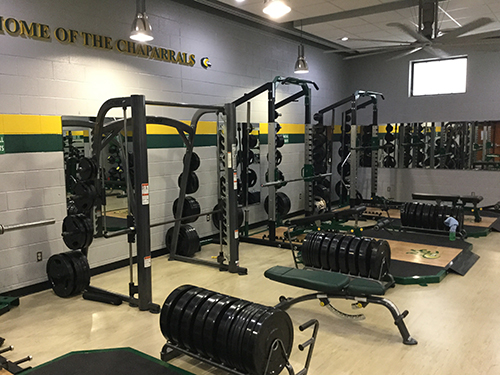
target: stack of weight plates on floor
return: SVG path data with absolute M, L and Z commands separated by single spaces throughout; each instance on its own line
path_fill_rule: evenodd
M 290 317 L 282 310 L 261 305 L 190 285 L 183 285 L 174 290 L 166 299 L 161 310 L 160 321 L 161 332 L 169 343 L 185 350 L 199 357 L 204 358 L 244 373 L 260 375 L 264 374 L 270 349 L 275 340 L 281 340 L 288 356 L 291 352 L 293 341 L 293 327 Z M 266 374 L 279 374 L 286 364 L 286 359 L 280 350 L 275 350 L 273 354 Z
M 307 234 L 303 242 L 301 250 L 302 260 L 305 266 L 334 271 L 352 275 L 371 278 L 380 280 L 389 273 L 391 254 L 389 243 L 384 240 L 376 240 L 368 238 L 362 238 L 330 232 L 316 231 Z
M 180 227 L 177 245 L 177 249 L 176 254 L 179 255 L 191 257 L 197 252 L 200 251 L 201 247 L 200 240 L 196 230 L 191 226 L 183 223 Z M 173 235 L 174 227 L 170 227 L 166 234 L 166 249 L 170 252 Z
M 447 231 L 448 227 L 444 223 L 448 216 L 455 218 L 459 223 L 457 230 L 459 232 L 463 229 L 464 215 L 464 211 L 463 207 L 459 206 L 452 207 L 448 206 L 418 203 L 410 202 L 405 202 L 400 211 L 401 223 L 403 227 L 421 228 L 435 230 Z
M 63 297 L 68 297 L 79 294 L 90 285 L 90 268 L 86 257 L 81 251 L 71 251 L 53 255 L 49 259 L 47 263 L 46 269 L 50 284 L 56 295 Z

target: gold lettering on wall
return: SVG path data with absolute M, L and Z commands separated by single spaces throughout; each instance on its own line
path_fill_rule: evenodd
M 121 39 L 113 41 L 112 37 L 59 27 L 53 31 L 54 38 L 59 42 L 63 44 L 80 44 L 86 47 L 102 50 L 114 50 L 119 53 L 145 58 L 153 60 L 188 66 L 194 66 L 196 62 L 196 58 L 194 54 L 153 46 L 145 44 L 136 43 L 132 41 Z M 44 24 L 34 22 L 30 23 L 23 20 L 18 20 L 12 17 L 6 18 L 0 16 L 0 35 L 5 35 L 5 32 L 11 36 L 49 41 L 51 40 L 51 30 L 49 26 Z

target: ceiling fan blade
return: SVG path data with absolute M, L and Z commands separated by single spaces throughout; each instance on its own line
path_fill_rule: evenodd
M 424 49 L 425 51 L 429 52 L 435 56 L 443 59 L 446 58 L 448 58 L 450 55 L 441 49 L 431 46 L 425 46 Z
M 412 28 L 404 24 L 398 23 L 388 23 L 387 26 L 392 27 L 396 27 L 403 31 L 404 32 L 409 35 L 417 41 L 421 43 L 429 43 L 429 40 L 425 37 Z
M 403 48 L 407 48 L 411 45 L 400 45 L 396 46 L 384 46 L 376 47 L 378 46 L 367 47 L 363 47 L 347 49 L 327 50 L 323 51 L 323 53 L 347 53 L 366 52 L 377 51 L 382 49 L 385 50 L 389 51 L 394 49 L 399 50 L 400 50 L 402 46 Z
M 410 44 L 414 42 L 406 41 L 401 41 L 389 40 L 373 39 L 355 38 L 347 38 L 349 39 L 344 42 L 354 41 L 373 42 L 390 43 L 403 44 Z M 341 39 L 338 41 L 342 41 Z
M 441 43 L 451 41 L 459 36 L 484 26 L 493 22 L 492 18 L 484 17 L 475 20 L 469 23 L 455 29 L 441 36 L 434 39 L 437 42 Z
M 354 55 L 344 57 L 344 60 L 347 60 L 359 58 L 381 54 L 399 51 L 402 50 L 406 50 L 411 47 L 407 46 L 395 46 L 398 48 L 383 48 L 376 50 L 368 51 L 364 52 Z
M 399 54 L 387 60 L 387 61 L 391 61 L 396 60 L 403 57 L 410 55 L 419 51 L 423 49 L 425 47 L 421 46 L 419 47 L 413 48 L 412 50 Z

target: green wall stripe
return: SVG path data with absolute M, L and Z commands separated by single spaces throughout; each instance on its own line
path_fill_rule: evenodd
M 155 148 L 181 148 L 185 146 L 180 136 L 176 135 L 147 135 L 147 147 L 152 149 Z M 216 135 L 196 135 L 194 145 L 195 147 L 214 146 L 216 145 Z
M 304 143 L 305 138 L 304 134 L 283 134 L 285 140 L 285 144 L 291 144 Z M 263 144 L 267 144 L 268 142 L 268 134 L 260 134 L 259 139 L 260 143 Z
M 19 153 L 42 152 L 55 152 L 63 150 L 63 146 L 62 135 L 52 134 L 39 134 L 33 135 L 4 135 L 5 149 L 5 153 Z

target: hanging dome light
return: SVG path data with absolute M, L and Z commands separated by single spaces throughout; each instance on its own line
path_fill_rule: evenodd
M 265 8 L 264 6 L 263 12 L 268 15 L 272 18 L 279 18 L 283 16 L 291 11 L 291 9 L 284 1 L 280 0 L 264 0 Z
M 301 43 L 298 47 L 298 57 L 295 66 L 294 72 L 298 74 L 302 74 L 310 72 L 309 71 L 308 65 L 304 54 L 304 47 Z
M 153 35 L 152 28 L 147 15 L 145 11 L 145 0 L 137 0 L 136 5 L 136 15 L 132 25 L 130 37 L 133 40 L 141 42 L 146 42 L 150 41 L 154 39 Z

